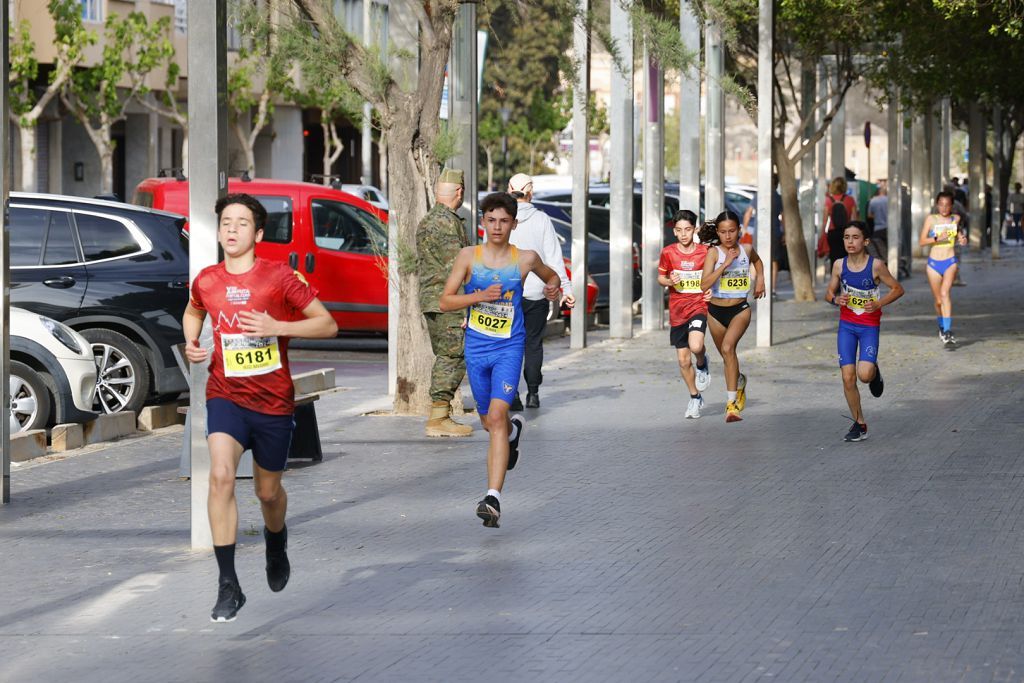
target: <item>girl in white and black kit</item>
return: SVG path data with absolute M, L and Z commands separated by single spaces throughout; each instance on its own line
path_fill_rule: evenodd
M 739 244 L 739 216 L 731 211 L 724 211 L 700 230 L 700 241 L 709 247 L 703 271 L 701 287 L 704 291 L 711 290 L 712 296 L 708 303 L 708 326 L 716 346 L 722 355 L 727 392 L 726 422 L 740 421 L 746 401 L 746 378 L 740 371 L 736 349 L 751 320 L 751 310 L 746 296 L 752 288 L 756 299 L 765 295 L 763 263 L 751 245 Z M 751 268 L 755 272 L 751 278 Z

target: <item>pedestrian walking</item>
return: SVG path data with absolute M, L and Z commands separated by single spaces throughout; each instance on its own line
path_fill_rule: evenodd
M 517 200 L 517 226 L 510 236 L 510 243 L 522 250 L 531 250 L 537 252 L 545 264 L 559 275 L 561 283 L 562 300 L 571 306 L 575 303 L 558 239 L 548 215 L 533 206 L 533 178 L 527 174 L 517 173 L 509 180 L 507 192 Z M 539 389 L 543 381 L 543 336 L 551 304 L 544 295 L 544 283 L 536 275 L 529 273 L 523 285 L 523 311 L 526 334 L 523 376 L 527 386 L 526 408 L 535 409 L 540 406 Z M 517 389 L 511 409 L 515 411 L 524 409 Z
M 474 428 L 451 419 L 451 402 L 465 375 L 463 314 L 442 311 L 438 302 L 444 285 L 459 250 L 468 246 L 469 242 L 463 222 L 455 212 L 462 205 L 464 193 L 464 174 L 462 170 L 444 169 L 435 186 L 436 203 L 419 223 L 416 233 L 420 307 L 424 315 L 434 357 L 429 393 L 432 403 L 425 431 L 427 437 L 452 437 L 469 436 Z
M 868 254 L 867 245 L 871 237 L 870 228 L 861 221 L 852 221 L 843 233 L 847 255 L 833 264 L 831 278 L 825 294 L 827 302 L 840 307 L 840 320 L 837 335 L 837 347 L 844 392 L 853 422 L 844 439 L 847 443 L 867 439 L 867 425 L 863 413 L 857 381 L 868 383 L 871 396 L 880 397 L 884 390 L 884 383 L 878 362 L 880 322 L 883 308 L 902 296 L 905 290 L 891 274 L 884 260 Z M 885 284 L 890 289 L 884 297 L 880 296 L 879 283 Z
M 286 527 L 287 495 L 281 483 L 294 428 L 294 389 L 288 363 L 287 346 L 289 338 L 333 338 L 338 326 L 304 278 L 285 264 L 257 259 L 254 245 L 262 239 L 268 213 L 256 198 L 246 194 L 230 194 L 217 201 L 218 238 L 225 260 L 202 270 L 191 284 L 190 299 L 182 319 L 187 359 L 192 363 L 210 362 L 206 393 L 207 429 L 210 458 L 208 513 L 219 572 L 217 600 L 210 617 L 215 622 L 233 621 L 245 600 L 234 565 L 238 515 L 235 493 L 236 470 L 244 450 L 252 449 L 254 482 L 265 524 L 263 532 L 266 543 L 266 576 L 271 591 L 282 591 L 290 578 Z M 213 352 L 199 346 L 200 331 L 207 315 L 213 323 Z
M 888 240 L 887 236 L 888 220 L 888 206 L 887 187 L 885 181 L 881 181 L 876 194 L 868 203 L 867 212 L 868 225 L 871 235 L 867 248 L 870 254 L 883 260 L 888 260 Z
M 836 176 L 830 183 L 824 206 L 825 228 L 830 264 L 834 263 L 845 256 L 845 251 L 843 235 L 846 227 L 851 221 L 860 219 L 855 199 L 847 193 L 848 187 L 846 179 L 841 176 Z
M 703 269 L 701 288 L 713 292 L 708 302 L 709 328 L 716 346 L 722 356 L 727 393 L 726 422 L 739 422 L 746 403 L 746 378 L 740 371 L 736 346 L 750 324 L 751 312 L 746 296 L 752 288 L 756 299 L 765 295 L 764 269 L 762 262 L 752 245 L 739 244 L 739 217 L 733 211 L 723 211 L 711 223 L 705 223 L 699 234 L 701 243 L 710 247 Z M 755 272 L 753 287 L 751 281 L 751 267 Z
M 476 508 L 476 513 L 486 527 L 498 528 L 501 512 L 500 498 L 507 470 L 513 469 L 519 460 L 519 445 L 524 425 L 520 416 L 509 418 L 509 412 L 522 369 L 526 336 L 522 300 L 524 279 L 532 272 L 545 283 L 544 294 L 550 300 L 558 300 L 561 290 L 561 280 L 558 274 L 544 263 L 536 252 L 518 248 L 509 243 L 510 234 L 516 227 L 517 201 L 507 193 L 495 193 L 485 197 L 480 206 L 487 239 L 484 244 L 464 248 L 459 252 L 440 298 L 441 310 L 449 313 L 469 308 L 466 336 L 466 358 L 470 384 L 483 427 L 490 434 L 487 462 L 487 492 Z

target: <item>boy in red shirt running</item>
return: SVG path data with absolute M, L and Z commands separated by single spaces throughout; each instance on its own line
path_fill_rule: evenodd
M 658 282 L 669 289 L 670 330 L 670 342 L 677 350 L 677 356 L 681 374 L 689 390 L 690 398 L 685 414 L 685 418 L 699 418 L 703 402 L 701 391 L 706 390 L 711 382 L 704 342 L 707 325 L 707 301 L 712 294 L 701 290 L 701 280 L 708 247 L 694 242 L 697 217 L 691 210 L 681 210 L 676 214 L 674 232 L 678 242 L 664 248 L 660 256 Z M 696 365 L 691 361 L 696 358 Z
M 241 455 L 247 448 L 253 451 L 255 487 L 265 523 L 267 581 L 272 591 L 282 591 L 290 577 L 285 519 L 288 498 L 281 483 L 293 432 L 294 390 L 287 360 L 287 342 L 290 337 L 327 338 L 335 336 L 338 326 L 304 278 L 286 265 L 255 258 L 255 244 L 261 240 L 268 213 L 256 198 L 246 194 L 230 194 L 217 201 L 218 239 L 224 253 L 224 262 L 203 269 L 191 284 L 190 301 L 182 317 L 187 359 L 193 363 L 210 362 L 207 390 L 207 437 L 211 460 L 208 511 L 219 572 L 219 592 L 210 620 L 217 622 L 233 621 L 245 601 L 234 566 L 238 513 L 235 495 L 235 474 Z M 213 323 L 213 353 L 199 346 L 199 336 L 207 314 Z

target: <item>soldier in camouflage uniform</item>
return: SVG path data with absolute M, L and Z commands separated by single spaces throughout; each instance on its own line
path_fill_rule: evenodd
M 469 245 L 463 221 L 454 212 L 462 205 L 464 190 L 463 171 L 445 168 L 438 181 L 435 191 L 437 202 L 418 225 L 416 236 L 417 244 L 417 268 L 421 309 L 425 317 L 435 359 L 432 370 L 430 392 L 432 407 L 426 426 L 426 436 L 469 436 L 474 428 L 454 421 L 450 416 L 450 403 L 465 374 L 463 322 L 465 318 L 464 311 L 441 313 L 439 306 L 439 298 L 456 257 L 461 248 Z

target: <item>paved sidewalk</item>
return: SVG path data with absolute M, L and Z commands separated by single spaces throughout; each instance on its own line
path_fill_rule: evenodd
M 967 257 L 964 288 L 954 289 L 954 328 L 963 343 L 955 353 L 940 348 L 924 275 L 916 270 L 907 295 L 883 317 L 881 360 L 888 386 L 881 400 L 862 392 L 871 439 L 854 445 L 841 442 L 849 423 L 835 359 L 836 310 L 824 304 L 777 303 L 777 346 L 755 350 L 752 330 L 740 348 L 750 396 L 743 422 L 725 425 L 721 363 L 714 351 L 705 418 L 683 421 L 686 398 L 665 331 L 597 345 L 571 353 L 566 339 L 551 340 L 540 411 L 528 411 L 520 465 L 508 476 L 501 529 L 483 529 L 472 510 L 484 489 L 484 434 L 453 441 L 425 440 L 420 419 L 358 416 L 382 401 L 369 382 L 319 402 L 325 462 L 288 471 L 292 581 L 283 593 L 271 595 L 264 577 L 257 500 L 242 484 L 238 569 L 248 601 L 234 624 L 209 624 L 217 577 L 212 554 L 188 552 L 188 483 L 176 478 L 181 433 L 177 428 L 49 462 L 14 468 L 12 505 L 0 511 L 0 572 L 5 578 L 0 607 L 0 681 L 689 681 L 1018 681 L 1024 674 L 1024 498 L 1023 253 L 1013 248 L 1002 262 Z

